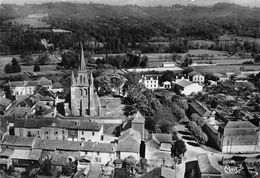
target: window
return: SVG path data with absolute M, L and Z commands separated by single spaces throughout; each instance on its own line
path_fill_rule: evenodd
M 45 131 L 45 135 L 48 135 L 48 131 Z
M 156 85 L 153 86 L 156 87 Z
M 100 152 L 97 152 L 97 155 L 100 155 Z
M 37 135 L 40 135 L 40 131 L 36 132 L 39 134 Z
M 31 136 L 31 131 L 28 131 L 27 133 L 27 137 L 31 137 L 32 135 Z
M 82 135 L 84 135 L 84 131 L 82 131 Z
M 58 135 L 58 132 L 57 131 L 53 134 Z
M 102 134 L 101 136 L 101 141 L 105 140 L 104 139 L 104 136 Z
M 71 131 L 71 135 L 75 135 L 75 131 Z
M 65 132 L 66 131 L 62 130 L 62 134 L 65 134 Z
M 83 90 L 82 89 L 78 89 L 80 90 L 80 94 L 82 97 L 83 93 Z
M 92 132 L 92 136 L 96 135 L 95 134 L 95 132 Z
M 81 141 L 85 141 L 85 138 L 81 138 Z
M 62 136 L 62 139 L 65 140 L 65 136 Z

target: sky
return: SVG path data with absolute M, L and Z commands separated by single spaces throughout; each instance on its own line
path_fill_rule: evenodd
M 206 5 L 212 5 L 218 2 L 224 2 L 235 3 L 240 5 L 253 7 L 255 6 L 260 7 L 260 0 L 0 0 L 0 3 L 4 2 L 5 3 L 15 3 L 20 4 L 29 3 L 42 2 L 46 2 L 69 1 L 77 1 L 89 3 L 90 2 L 97 3 L 101 3 L 113 5 L 120 5 L 135 4 L 141 6 L 156 6 L 160 5 L 167 6 L 172 5 L 178 3 L 186 5 L 187 4 Z

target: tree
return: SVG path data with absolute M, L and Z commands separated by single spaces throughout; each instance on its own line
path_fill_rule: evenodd
M 7 64 L 6 64 L 4 69 L 5 73 L 12 73 L 12 67 L 10 63 L 9 63 Z
M 187 150 L 185 142 L 181 139 L 177 139 L 175 143 L 176 144 L 172 144 L 171 152 L 171 156 L 173 157 L 177 157 L 184 156 L 184 155 Z
M 49 63 L 50 62 L 50 58 L 48 54 L 49 53 L 45 53 L 42 55 L 38 56 L 38 59 L 37 60 L 40 65 L 45 65 Z
M 18 62 L 14 57 L 11 62 L 11 63 L 5 65 L 4 71 L 7 73 L 14 73 L 21 72 L 21 68 Z
M 168 81 L 170 82 L 175 81 L 177 75 L 172 71 L 167 71 L 163 72 L 163 73 L 159 78 L 159 82 L 161 86 L 163 82 Z
M 53 170 L 52 169 L 51 163 L 51 159 L 48 158 L 44 160 L 40 165 L 39 174 L 42 175 L 49 176 L 53 176 L 54 174 Z
M 18 62 L 14 57 L 11 62 L 12 70 L 13 73 L 21 72 L 21 68 Z
M 38 63 L 38 62 L 34 64 L 33 72 L 34 71 L 35 72 L 39 72 L 40 71 L 40 67 Z
M 210 102 L 210 104 L 212 108 L 216 108 L 218 106 L 218 102 L 214 99 Z
M 259 64 L 260 62 L 260 55 L 257 55 L 254 60 L 255 64 Z
M 178 118 L 178 122 L 179 121 L 186 118 L 187 117 L 185 111 L 178 106 L 179 105 L 173 104 L 172 103 L 172 108 L 171 106 L 173 114 Z
M 196 122 L 193 121 L 188 123 L 188 127 L 192 134 L 200 144 L 205 144 L 208 140 L 208 138 L 206 134 L 202 131 L 200 127 L 197 126 Z
M 135 158 L 133 156 L 129 156 L 127 157 L 123 160 L 123 164 L 122 165 L 124 169 L 125 167 L 127 171 L 129 171 L 133 172 L 134 168 L 135 168 L 136 162 Z
M 76 163 L 70 162 L 69 162 L 63 166 L 62 169 L 62 174 L 66 176 L 70 176 L 74 174 L 72 173 L 75 173 L 77 169 L 76 165 L 74 164 Z
M 178 99 L 174 101 L 177 105 L 178 106 L 185 111 L 187 111 L 189 106 L 188 105 L 187 100 L 185 99 Z
M 96 78 L 95 77 L 95 81 L 94 83 L 97 89 L 97 91 L 98 95 L 102 96 L 107 95 L 112 93 L 112 89 L 110 77 L 108 76 L 101 76 Z
M 196 124 L 200 127 L 202 127 L 205 123 L 204 119 L 197 114 L 198 113 L 193 113 L 191 116 L 191 120 L 195 122 L 196 122 Z

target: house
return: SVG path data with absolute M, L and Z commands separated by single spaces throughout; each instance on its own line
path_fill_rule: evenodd
M 181 80 L 175 83 L 175 87 L 176 91 L 180 94 L 186 95 L 190 95 L 194 93 L 196 94 L 200 92 L 202 92 L 203 88 L 204 87 L 198 84 L 199 83 L 195 83 L 185 80 Z
M 6 114 L 6 112 L 12 105 L 12 101 L 7 98 L 3 97 L 0 97 L 0 115 L 4 115 L 5 112 Z
M 13 153 L 10 157 L 12 161 L 12 166 L 17 167 L 38 167 L 40 165 L 40 161 L 42 152 L 43 151 L 39 149 L 25 150 L 19 149 L 15 149 Z
M 89 140 L 97 142 L 103 141 L 104 136 L 103 135 L 103 126 L 95 122 L 88 120 L 65 120 L 57 118 L 56 119 L 50 118 L 42 118 L 40 119 L 18 119 L 14 121 L 14 131 L 16 136 L 31 137 L 35 137 L 45 139 L 57 140 L 80 141 L 89 141 Z
M 159 87 L 159 75 L 155 75 L 155 74 L 153 75 L 144 75 L 142 78 L 142 82 L 145 86 L 147 88 L 152 90 L 160 88 Z
M 199 73 L 195 72 L 192 72 L 188 74 L 189 78 L 190 81 L 193 82 L 197 83 L 201 85 L 203 85 L 205 81 L 205 77 Z
M 141 137 L 141 140 L 145 140 L 146 137 L 145 134 L 146 136 L 145 131 L 145 120 L 144 118 L 139 111 L 135 114 L 135 115 L 132 121 L 131 120 L 131 125 L 132 129 L 140 133 Z
M 222 174 L 220 170 L 219 169 L 217 162 L 210 157 L 206 154 L 202 154 L 197 157 L 198 163 L 198 169 L 197 169 L 199 173 L 199 177 L 197 178 L 221 178 L 222 176 Z
M 223 153 L 251 153 L 258 152 L 258 128 L 250 122 L 248 121 L 227 121 L 229 122 L 222 124 L 224 125 L 219 126 L 218 133 L 219 142 L 218 144 L 220 148 Z
M 164 81 L 166 82 L 163 82 L 163 88 L 166 89 L 171 89 L 172 87 L 172 83 L 168 81 Z
M 158 143 L 159 149 L 159 151 L 166 151 L 170 152 L 171 150 L 173 141 L 172 136 L 171 134 L 152 134 L 152 139 L 157 145 Z

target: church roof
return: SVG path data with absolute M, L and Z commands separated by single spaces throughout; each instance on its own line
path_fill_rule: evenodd
M 86 69 L 86 65 L 84 55 L 83 45 L 81 42 L 81 54 L 80 61 L 81 59 L 80 64 L 80 69 L 78 70 L 85 70 Z
M 132 123 L 144 123 L 145 121 L 144 117 L 143 117 L 139 111 L 138 111 L 134 117 L 134 120 L 133 118 Z

